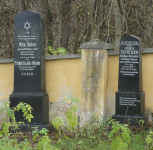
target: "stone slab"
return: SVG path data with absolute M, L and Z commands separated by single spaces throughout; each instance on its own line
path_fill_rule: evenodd
M 66 55 L 55 55 L 45 56 L 46 61 L 47 60 L 51 60 L 64 59 L 68 59 L 81 58 L 81 54 L 70 54 Z
M 14 63 L 14 58 L 7 58 L 3 59 L 0 59 L 0 64 L 7 63 Z
M 44 51 L 45 46 L 44 33 L 44 19 L 42 14 L 37 13 L 30 11 L 25 11 L 15 15 L 15 41 L 14 62 L 14 91 L 38 91 L 45 90 L 45 56 Z
M 33 108 L 32 113 L 32 114 L 34 117 L 31 121 L 30 125 L 31 124 L 35 125 L 35 124 L 39 125 L 40 124 L 48 124 L 49 122 L 49 99 L 47 93 L 46 94 L 44 93 L 26 93 L 14 92 L 10 97 L 10 107 L 12 108 L 19 104 L 19 102 L 21 102 L 29 104 Z M 23 117 L 23 113 L 20 111 L 15 113 L 15 117 L 17 122 L 21 121 L 25 122 L 26 125 L 27 123 L 27 122 Z
M 102 50 L 113 49 L 114 47 L 114 45 L 112 44 L 105 43 L 99 40 L 100 39 L 96 39 L 94 40 L 80 45 L 80 49 L 87 49 L 98 50 Z
M 131 126 L 140 126 L 139 121 L 140 120 L 145 120 L 145 117 L 141 116 L 140 117 L 132 116 L 128 116 L 124 117 L 126 116 L 113 115 L 112 118 L 112 119 L 116 119 L 117 122 L 118 120 L 120 124 L 125 124 L 123 123 L 128 124 Z
M 145 93 L 143 92 L 122 92 L 118 91 L 117 93 L 116 91 L 116 109 L 115 107 L 116 113 L 114 114 L 124 116 L 126 115 L 126 111 L 127 111 L 127 115 L 138 116 L 136 117 L 143 115 L 144 115 L 145 111 Z
M 119 63 L 119 78 L 118 87 L 118 91 L 133 91 L 139 92 L 143 91 L 142 86 L 142 48 L 141 39 L 138 38 L 132 35 L 126 37 L 121 39 L 120 42 L 120 46 Z
M 43 129 L 44 128 L 48 130 L 49 131 L 53 131 L 56 129 L 52 126 L 54 125 L 48 124 L 44 124 L 42 125 L 20 125 L 19 127 L 19 131 L 23 132 L 27 132 L 32 131 L 33 126 L 34 127 L 38 127 L 38 129 L 39 131 Z M 13 132 L 12 128 L 10 128 L 10 132 Z
M 103 119 L 107 119 L 106 116 L 106 112 L 107 92 L 107 67 L 108 57 L 107 50 L 97 50 L 87 49 L 83 49 L 82 52 L 82 56 L 81 63 L 82 61 L 81 70 L 81 105 L 81 118 L 83 118 L 80 123 L 80 126 L 82 126 L 86 123 L 88 123 L 90 122 L 93 115 L 94 114 L 100 117 L 101 117 L 102 115 Z

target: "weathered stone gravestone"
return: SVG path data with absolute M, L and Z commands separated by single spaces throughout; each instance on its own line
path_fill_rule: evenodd
M 115 119 L 121 123 L 126 123 L 130 122 L 130 124 L 134 126 L 139 124 L 138 123 L 139 119 L 144 119 L 145 101 L 145 93 L 143 92 L 142 85 L 142 52 L 141 39 L 138 38 L 132 35 L 120 39 L 119 65 L 119 75 L 118 92 L 116 92 L 116 111 L 114 117 L 113 115 L 113 119 Z
M 49 100 L 47 92 L 46 94 L 45 75 L 45 46 L 44 23 L 44 19 L 42 14 L 37 13 L 30 11 L 25 11 L 15 15 L 15 40 L 14 63 L 14 90 L 12 94 L 10 96 L 10 106 L 11 108 L 16 106 L 19 102 L 23 102 L 31 105 L 33 109 L 32 114 L 34 117 L 34 119 L 32 119 L 30 127 L 37 126 L 41 129 L 42 127 L 46 128 L 50 130 L 52 129 L 52 127 L 49 123 Z M 27 123 L 23 118 L 23 114 L 20 110 L 20 112 L 15 113 L 16 121 L 23 121 Z M 22 126 L 22 130 L 27 130 L 27 126 Z

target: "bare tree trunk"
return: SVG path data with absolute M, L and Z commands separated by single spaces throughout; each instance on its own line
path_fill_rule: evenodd
M 97 3 L 98 7 L 97 5 L 98 8 L 97 9 L 98 14 L 101 14 L 100 24 L 99 22 L 98 27 L 98 39 L 102 40 L 103 34 L 104 34 L 106 29 L 107 29 L 107 26 L 105 24 L 105 18 L 104 20 L 105 16 L 106 10 L 105 11 L 106 7 L 105 9 L 106 3 L 107 0 L 103 0 L 101 3 L 101 0 L 98 0 Z
M 97 15 L 97 12 L 94 12 L 94 7 L 98 7 L 94 5 L 96 5 L 96 1 L 95 0 L 93 1 L 94 0 L 89 0 L 89 7 L 90 17 L 91 31 L 91 40 L 92 40 L 96 39 L 98 35 L 97 34 L 98 29 L 97 31 L 96 20 L 96 16 L 94 15 Z
M 71 0 L 64 0 L 64 2 L 62 4 L 62 17 L 63 17 L 62 21 L 61 36 L 61 47 L 67 48 L 68 46 L 69 37 L 70 31 L 70 16 L 71 4 Z
M 102 0 L 89 0 L 89 7 L 90 17 L 90 21 L 91 27 L 89 29 L 88 33 L 91 33 L 91 40 L 93 40 L 97 38 L 102 38 L 102 32 L 104 24 L 104 21 L 102 17 L 101 20 L 99 24 L 98 23 L 98 19 L 97 19 L 99 14 L 101 14 L 103 9 L 102 6 L 105 5 L 105 0 L 103 0 L 103 2 L 100 1 Z
M 48 0 L 37 0 L 37 12 L 41 13 L 45 15 L 45 20 L 47 23 L 46 19 L 47 21 L 48 15 Z
M 57 29 L 57 33 L 54 35 L 53 40 L 54 40 L 53 47 L 55 49 L 59 47 L 60 47 L 61 43 L 60 45 L 61 41 L 60 43 L 61 35 L 61 29 L 62 23 L 61 24 L 62 20 L 61 8 L 62 4 L 61 0 L 56 0 L 56 6 L 57 14 L 56 12 L 57 16 L 57 24 L 58 22 Z
M 120 42 L 121 36 L 121 19 L 119 10 L 118 1 L 119 0 L 113 0 L 113 10 L 114 14 L 115 28 L 115 37 L 114 46 L 114 50 L 119 51 Z
M 53 35 L 52 30 L 51 28 L 48 32 L 48 45 L 52 47 L 53 47 Z M 52 11 L 50 6 L 48 4 L 48 18 L 49 24 L 52 24 Z M 48 25 L 48 27 L 49 27 L 49 26 Z
M 79 14 L 76 15 L 78 15 L 77 28 L 77 33 L 75 39 L 74 53 L 75 55 L 77 53 L 78 45 L 79 38 L 80 32 L 80 18 Z
M 153 26 L 152 28 L 153 24 L 152 10 L 152 1 L 150 1 L 150 7 L 143 6 L 145 7 L 143 8 L 148 10 L 144 11 L 148 13 L 148 14 L 144 14 L 147 16 L 148 15 L 148 19 L 146 27 L 146 33 L 144 39 L 145 37 L 146 41 L 152 41 L 152 36 L 151 36 L 153 32 Z M 148 45 L 144 45 L 144 42 L 143 45 L 145 47 Z
M 18 0 L 18 8 L 19 12 L 21 12 L 26 10 L 25 4 L 25 0 Z
M 48 46 L 48 41 L 47 30 L 47 26 L 48 22 L 47 24 L 48 14 L 48 0 L 37 0 L 37 12 L 44 14 L 44 19 L 45 17 L 44 21 L 45 31 L 45 43 L 46 41 L 45 45 L 47 49 Z M 47 51 L 46 52 L 47 54 Z

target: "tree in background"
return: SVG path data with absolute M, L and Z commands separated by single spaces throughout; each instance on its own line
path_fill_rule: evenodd
M 114 50 L 120 51 L 119 50 L 120 45 L 121 33 L 121 18 L 118 2 L 118 0 L 113 0 L 113 11 L 114 15 L 115 29 L 115 35 L 114 46 Z
M 18 0 L 18 8 L 19 12 L 21 12 L 26 10 L 25 4 L 25 0 Z
M 48 0 L 37 0 L 37 12 L 38 12 L 44 15 L 44 20 L 45 34 L 45 41 L 46 49 L 48 46 L 48 36 L 47 32 L 48 22 Z M 45 53 L 47 53 L 47 49 L 46 51 Z
M 71 53 L 78 53 L 78 50 L 81 43 L 87 42 L 97 38 L 107 43 L 113 43 L 115 47 L 114 50 L 119 50 L 119 44 L 120 38 L 124 37 L 127 35 L 132 34 L 136 36 L 141 38 L 143 43 L 143 47 L 149 48 L 153 47 L 153 32 L 152 28 L 153 24 L 153 13 L 152 1 L 148 0 L 89 0 L 1 0 L 0 5 L 0 58 L 13 57 L 14 47 L 14 17 L 16 13 L 21 12 L 25 10 L 31 10 L 37 12 L 43 13 L 45 16 L 45 23 L 46 45 L 46 50 L 48 46 L 52 46 L 54 50 L 60 47 L 64 47 Z
M 71 4 L 71 0 L 63 0 L 62 3 L 62 19 L 61 34 L 61 42 L 60 46 L 65 48 L 69 47 L 68 46 L 70 31 L 70 18 Z

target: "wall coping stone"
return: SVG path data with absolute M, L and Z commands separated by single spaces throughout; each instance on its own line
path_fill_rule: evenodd
M 86 49 L 101 50 L 114 49 L 114 45 L 112 44 L 105 43 L 98 39 L 95 39 L 95 40 L 85 43 L 84 43 L 80 45 L 80 49 Z
M 81 58 L 81 54 L 71 54 L 67 55 L 55 55 L 45 56 L 45 59 L 46 61 L 51 60 L 66 59 L 68 59 Z M 14 58 L 6 58 L 4 59 L 0 59 L 0 64 L 14 63 Z M 143 48 L 142 51 L 143 54 L 148 54 L 153 53 L 153 48 Z M 117 51 L 108 51 L 108 55 L 111 56 L 115 55 L 119 55 L 119 52 Z
M 45 56 L 45 60 L 50 60 L 63 59 L 70 59 L 77 58 L 81 58 L 81 54 L 70 54 L 66 55 L 55 55 Z
M 0 59 L 0 64 L 10 63 L 14 63 L 14 58 L 3 58 L 5 59 Z

